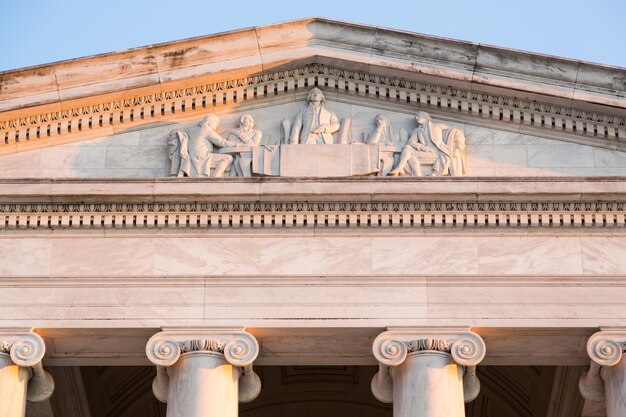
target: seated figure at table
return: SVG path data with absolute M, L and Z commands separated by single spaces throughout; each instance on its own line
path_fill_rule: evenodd
M 367 137 L 366 144 L 371 145 L 376 145 L 388 147 L 394 147 L 400 145 L 401 141 L 401 133 L 392 127 L 388 118 L 383 114 L 378 114 L 375 118 L 376 127 Z M 380 176 L 387 175 L 393 167 L 394 163 L 394 158 L 393 151 L 385 152 L 381 150 L 380 155 L 380 170 L 378 174 Z
M 332 112 L 326 109 L 324 105 L 325 101 L 324 93 L 318 88 L 314 88 L 310 90 L 307 99 L 308 105 L 306 109 L 299 112 L 295 118 L 291 131 L 290 144 L 333 144 L 334 140 L 332 134 L 338 131 L 341 127 L 340 122 L 336 115 Z
M 248 114 L 243 114 L 239 121 L 239 125 L 236 129 L 232 129 L 228 134 L 227 139 L 235 144 L 235 147 L 248 147 L 259 146 L 262 138 L 262 132 L 259 130 L 254 128 L 254 120 L 252 116 Z M 237 176 L 251 177 L 252 151 L 249 152 L 243 152 L 235 156 L 234 165 Z
M 458 129 L 434 123 L 428 113 L 420 111 L 415 115 L 418 126 L 412 133 L 407 144 L 403 148 L 400 158 L 395 167 L 388 175 L 393 176 L 402 175 L 421 176 L 421 166 L 418 158 L 420 153 L 427 152 L 436 155 L 431 176 L 462 176 L 467 175 L 466 167 L 465 138 L 462 132 Z
M 211 176 L 211 166 L 214 165 L 213 177 L 221 177 L 231 165 L 233 160 L 233 156 L 216 153 L 215 147 L 235 146 L 235 143 L 224 139 L 216 130 L 219 125 L 219 117 L 212 114 L 205 117 L 196 125 L 185 130 L 171 131 L 169 140 L 170 148 L 170 158 L 172 162 L 170 169 L 170 174 L 174 173 L 178 176 L 196 177 L 201 176 Z M 179 162 L 178 169 L 174 166 L 175 162 Z M 179 152 L 172 156 L 172 152 Z

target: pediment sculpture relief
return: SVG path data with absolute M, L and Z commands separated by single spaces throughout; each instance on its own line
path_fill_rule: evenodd
M 373 121 L 373 129 L 360 140 L 348 140 L 352 121 L 348 118 L 339 119 L 335 113 L 327 107 L 323 92 L 316 87 L 309 92 L 306 107 L 298 112 L 293 119 L 285 119 L 280 122 L 283 138 L 280 144 L 272 145 L 262 144 L 263 132 L 255 127 L 254 118 L 248 114 L 241 115 L 237 126 L 222 133 L 217 132 L 220 122 L 219 117 L 213 114 L 204 117 L 200 122 L 185 129 L 171 131 L 168 139 L 170 166 L 169 176 L 188 177 L 220 177 L 225 175 L 245 177 L 258 176 L 311 176 L 318 177 L 333 176 L 466 176 L 468 172 L 464 133 L 459 129 L 434 122 L 428 113 L 419 110 L 415 117 L 417 126 L 410 135 L 402 128 L 396 129 L 385 114 L 378 114 Z

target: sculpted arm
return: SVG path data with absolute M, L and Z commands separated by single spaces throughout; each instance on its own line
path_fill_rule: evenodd
M 412 147 L 416 149 L 421 145 L 418 138 L 418 129 L 414 129 L 409 138 L 407 145 Z
M 252 138 L 252 141 L 251 146 L 257 146 L 260 144 L 262 137 L 262 132 L 259 130 L 255 130 L 255 132 Z
M 217 132 L 212 130 L 207 135 L 207 139 L 214 145 L 220 147 L 232 146 L 236 146 L 236 143 L 225 139 L 218 133 Z
M 369 136 L 368 141 L 367 139 L 367 144 L 374 145 L 381 143 L 382 129 L 381 127 L 377 127 Z
M 338 119 L 334 113 L 331 113 L 330 118 L 330 122 L 326 124 L 322 124 L 312 133 L 318 134 L 327 133 L 331 134 L 337 132 L 340 128 L 340 123 Z
M 434 152 L 434 150 L 424 144 L 419 138 L 419 129 L 414 129 L 407 143 L 407 146 L 411 146 L 412 147 L 418 151 L 425 152 Z

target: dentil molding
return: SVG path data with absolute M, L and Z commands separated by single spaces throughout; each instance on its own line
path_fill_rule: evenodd
M 315 63 L 296 68 L 253 75 L 208 84 L 204 83 L 183 88 L 140 95 L 134 94 L 111 101 L 97 102 L 50 111 L 38 112 L 36 107 L 17 118 L 0 119 L 0 154 L 16 152 L 19 146 L 27 144 L 29 148 L 51 145 L 50 141 L 40 141 L 46 138 L 60 140 L 66 137 L 90 138 L 98 136 L 98 132 L 117 126 L 129 127 L 159 120 L 177 119 L 186 114 L 192 115 L 210 112 L 222 112 L 230 106 L 239 105 L 263 98 L 273 100 L 301 91 L 305 94 L 311 87 L 318 87 L 327 92 L 337 93 L 339 102 L 355 100 L 361 104 L 366 100 L 413 114 L 416 108 L 453 117 L 460 114 L 463 119 L 480 123 L 504 122 L 510 130 L 522 128 L 529 133 L 599 146 L 615 148 L 626 138 L 626 118 L 608 111 L 604 113 L 542 102 L 452 87 L 442 84 L 426 83 Z

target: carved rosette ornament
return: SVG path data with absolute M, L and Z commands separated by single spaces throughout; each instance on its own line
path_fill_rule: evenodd
M 591 360 L 589 371 L 582 376 L 579 383 L 580 392 L 584 398 L 593 401 L 602 402 L 606 401 L 607 417 L 626 416 L 626 404 L 623 400 L 623 394 L 626 389 L 626 360 L 623 360 L 626 349 L 626 329 L 618 330 L 604 330 L 596 333 L 590 337 L 587 343 L 587 352 Z
M 160 401 L 167 402 L 170 383 L 170 373 L 166 368 L 176 366 L 180 359 L 186 355 L 214 356 L 221 362 L 229 364 L 240 369 L 238 381 L 238 392 L 239 402 L 250 402 L 260 394 L 261 383 L 259 377 L 252 369 L 252 365 L 259 352 L 259 345 L 255 338 L 250 334 L 240 329 L 167 329 L 151 337 L 146 346 L 146 353 L 149 360 L 157 366 L 157 375 L 153 383 L 153 390 L 156 396 Z M 192 385 L 197 381 L 187 381 L 186 384 Z M 180 379 L 185 375 L 178 375 Z
M 479 335 L 466 329 L 457 330 L 418 329 L 392 329 L 381 334 L 373 341 L 373 353 L 380 364 L 378 373 L 374 376 L 371 386 L 375 397 L 383 402 L 394 402 L 394 415 L 403 415 L 408 412 L 407 405 L 414 401 L 406 398 L 416 395 L 413 388 L 406 392 L 407 387 L 419 386 L 426 390 L 431 384 L 438 385 L 437 378 L 447 379 L 450 372 L 435 376 L 443 367 L 451 366 L 459 372 L 458 382 L 452 381 L 452 385 L 458 384 L 458 390 L 450 395 L 458 397 L 461 405 L 453 409 L 438 410 L 453 417 L 462 412 L 462 401 L 469 402 L 476 398 L 480 389 L 480 384 L 475 371 L 475 366 L 482 361 L 486 352 L 485 343 Z M 422 368 L 430 368 L 430 372 L 423 372 Z M 399 397 L 402 404 L 395 404 Z M 430 406 L 425 406 L 425 409 L 435 409 Z M 419 404 L 424 401 L 416 400 Z M 450 386 L 447 382 L 444 386 Z
M 45 354 L 45 344 L 41 336 L 31 331 L 17 332 L 10 330 L 0 330 L 0 368 L 7 366 L 16 366 L 30 369 L 31 373 L 28 383 L 27 394 L 26 398 L 30 401 L 35 402 L 47 400 L 52 394 L 54 390 L 54 381 L 51 376 L 44 370 L 41 362 Z M 1 380 L 0 385 L 11 384 L 11 381 L 7 381 Z

